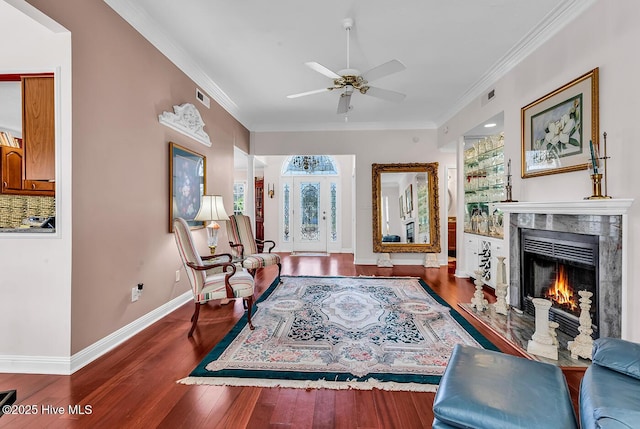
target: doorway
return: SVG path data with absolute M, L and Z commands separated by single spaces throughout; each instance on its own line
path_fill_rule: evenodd
M 339 221 L 340 205 L 339 190 L 340 177 L 332 157 L 327 156 L 288 157 L 283 166 L 283 175 L 281 179 L 283 186 L 283 217 L 284 241 L 289 242 L 292 254 L 304 253 L 327 254 L 340 247 Z

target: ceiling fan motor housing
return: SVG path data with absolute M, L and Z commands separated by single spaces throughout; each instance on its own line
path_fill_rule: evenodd
M 364 95 L 369 88 L 367 85 L 368 81 L 358 74 L 350 74 L 347 72 L 354 72 L 358 73 L 358 71 L 353 69 L 349 69 L 340 71 L 341 77 L 334 80 L 334 89 L 338 89 L 343 88 L 348 85 L 358 90 Z

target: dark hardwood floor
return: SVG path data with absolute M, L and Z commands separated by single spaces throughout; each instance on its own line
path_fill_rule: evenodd
M 347 390 L 343 391 L 242 387 L 194 386 L 177 384 L 176 380 L 184 378 L 231 328 L 244 312 L 240 301 L 223 306 L 213 303 L 202 307 L 197 328 L 192 339 L 187 339 L 194 304 L 185 305 L 102 357 L 70 376 L 19 374 L 0 374 L 0 391 L 17 389 L 18 397 L 16 404 L 35 406 L 38 415 L 5 415 L 0 418 L 0 427 L 41 428 L 154 428 L 386 428 L 429 428 L 434 417 L 431 411 L 434 393 L 427 393 Z M 351 254 L 336 254 L 328 257 L 314 256 L 290 256 L 283 253 L 283 275 L 347 275 L 417 276 L 422 278 L 442 297 L 455 308 L 458 302 L 469 302 L 475 288 L 469 280 L 456 278 L 447 267 L 398 266 L 393 268 L 378 268 L 374 266 L 355 266 Z M 274 266 L 258 272 L 256 278 L 257 296 L 271 284 L 278 270 Z M 469 317 L 472 323 L 505 353 L 519 354 L 511 346 Z M 565 371 L 575 405 L 582 371 Z M 83 415 L 69 415 L 68 405 L 90 406 L 90 412 Z M 42 413 L 62 406 L 66 412 L 62 415 Z M 489 301 L 496 300 L 487 293 Z

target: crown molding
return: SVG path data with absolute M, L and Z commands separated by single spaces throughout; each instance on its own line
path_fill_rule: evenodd
M 137 31 L 209 95 L 223 108 L 238 121 L 245 126 L 245 121 L 241 116 L 239 107 L 231 99 L 182 48 L 177 45 L 162 31 L 160 26 L 150 16 L 131 1 L 125 0 L 104 0 L 104 2 L 133 27 Z
M 543 44 L 554 36 L 570 22 L 595 3 L 598 0 L 569 0 L 561 3 L 544 17 L 539 25 L 535 26 L 533 30 L 528 33 L 484 74 L 476 83 L 471 86 L 451 108 L 436 121 L 439 126 L 449 120 L 477 98 L 490 89 L 499 79 L 503 77 L 522 61 L 531 54 Z

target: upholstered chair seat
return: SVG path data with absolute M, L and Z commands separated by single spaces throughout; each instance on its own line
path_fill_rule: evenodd
M 279 265 L 281 260 L 280 256 L 278 254 L 266 253 L 260 253 L 258 254 L 250 255 L 245 257 L 243 261 L 243 267 L 249 270 L 255 270 L 272 265 Z
M 229 298 L 227 295 L 225 279 L 226 276 L 222 276 L 214 270 L 208 270 L 215 273 L 206 275 L 202 289 L 194 295 L 194 301 L 202 303 L 212 300 Z M 249 272 L 243 269 L 236 269 L 236 273 L 229 278 L 229 283 L 233 291 L 233 298 L 242 298 L 252 296 L 254 292 L 254 282 L 253 278 Z

